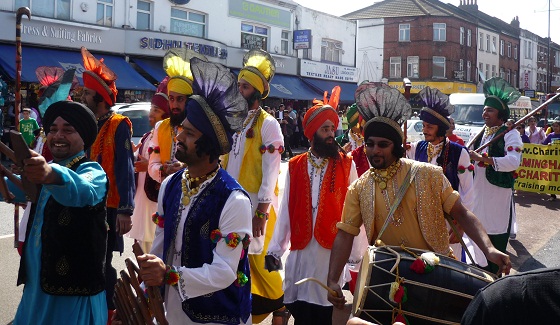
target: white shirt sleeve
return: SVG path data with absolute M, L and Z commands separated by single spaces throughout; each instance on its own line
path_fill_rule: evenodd
M 149 161 L 148 172 L 151 178 L 161 183 L 164 179 L 161 179 L 160 167 L 162 166 L 160 154 L 152 153 L 150 156 Z M 159 146 L 158 131 L 160 124 L 161 126 L 161 121 L 156 123 L 153 133 L 153 135 L 150 146 L 155 147 Z
M 410 159 L 415 160 L 415 156 L 416 148 L 419 142 L 419 141 L 411 143 L 410 144 L 410 148 L 406 150 L 406 158 Z
M 291 232 L 290 229 L 289 208 L 290 186 L 290 182 L 289 167 L 285 176 L 286 177 L 284 191 L 281 201 L 273 235 L 269 244 L 267 255 L 272 255 L 277 258 L 280 259 L 287 249 L 290 243 Z
M 501 172 L 511 172 L 516 170 L 520 166 L 523 144 L 520 136 L 518 130 L 512 130 L 504 135 L 505 147 L 504 145 L 505 157 L 492 157 L 494 162 L 494 170 Z M 507 150 L 510 146 L 512 150 Z M 515 149 L 520 148 L 517 150 Z
M 267 151 L 263 154 L 262 161 L 262 178 L 261 185 L 258 192 L 258 203 L 269 203 L 273 201 L 274 191 L 280 170 L 281 154 L 276 150 L 272 154 Z M 272 117 L 268 117 L 263 121 L 263 125 L 261 131 L 262 144 L 268 147 L 271 143 L 276 148 L 280 146 L 284 146 L 283 137 L 279 123 Z
M 470 164 L 470 157 L 467 150 L 463 148 L 461 151 L 460 157 L 458 163 L 458 165 L 466 168 L 465 172 L 458 174 L 459 182 L 459 191 L 460 197 L 462 202 L 468 210 L 472 211 L 474 204 L 474 197 L 475 195 L 473 183 L 473 172 L 467 169 Z
M 243 248 L 241 241 L 236 248 L 232 248 L 226 244 L 225 239 L 222 238 L 217 244 L 213 252 L 213 259 L 211 264 L 205 264 L 199 268 L 176 267 L 180 275 L 180 280 L 177 288 L 180 296 L 183 301 L 187 299 L 204 295 L 227 288 L 237 279 L 237 270 Z M 250 199 L 240 191 L 234 191 L 227 200 L 220 216 L 219 228 L 223 236 L 235 232 L 242 238 L 247 234 L 252 234 L 251 209 Z

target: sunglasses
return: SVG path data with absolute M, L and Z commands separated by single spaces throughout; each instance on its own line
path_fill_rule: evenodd
M 381 141 L 379 142 L 366 142 L 365 145 L 366 147 L 373 148 L 377 145 L 379 148 L 384 149 L 389 147 L 392 143 L 391 141 Z

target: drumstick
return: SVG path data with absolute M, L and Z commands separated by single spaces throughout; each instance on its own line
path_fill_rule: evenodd
M 312 277 L 308 277 L 310 278 L 305 278 L 294 283 L 297 285 L 303 284 L 304 283 L 310 281 L 314 282 L 318 284 L 325 289 L 331 294 L 336 297 L 338 296 L 337 292 L 330 288 L 326 285 L 317 279 L 316 279 Z

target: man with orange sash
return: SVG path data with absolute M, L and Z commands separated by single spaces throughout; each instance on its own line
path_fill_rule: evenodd
M 255 49 L 246 53 L 243 60 L 244 66 L 238 76 L 238 89 L 248 103 L 249 113 L 243 124 L 243 129 L 233 135 L 233 146 L 229 154 L 223 157 L 222 166 L 233 178 L 237 180 L 248 193 L 252 203 L 252 222 L 253 236 L 249 249 L 249 259 L 251 271 L 252 313 L 253 323 L 258 324 L 267 317 L 269 313 L 274 312 L 273 325 L 286 325 L 289 315 L 285 309 L 283 301 L 282 279 L 279 272 L 268 272 L 264 267 L 265 253 L 273 233 L 278 209 L 278 194 L 277 181 L 280 168 L 281 155 L 284 150 L 283 136 L 279 124 L 274 117 L 267 113 L 260 107 L 262 100 L 269 95 L 269 83 L 274 75 L 275 69 L 274 59 L 265 51 Z
M 339 121 L 338 115 L 335 109 L 338 103 L 328 103 L 314 100 L 315 105 L 305 113 L 303 124 L 304 135 L 310 140 L 311 146 L 309 151 L 290 160 L 277 222 L 267 254 L 267 260 L 273 258 L 278 266 L 282 256 L 289 247 L 291 251 L 286 262 L 284 285 L 284 302 L 294 317 L 296 324 L 332 324 L 332 306 L 326 298 L 324 290 L 319 286 L 309 282 L 299 285 L 294 283 L 310 276 L 326 283 L 328 268 L 328 263 L 333 242 L 337 232 L 336 223 L 340 221 L 343 203 L 348 185 L 357 178 L 355 166 L 351 158 L 340 152 L 334 138 Z
M 154 129 L 151 144 L 148 172 L 151 178 L 161 183 L 165 177 L 174 173 L 182 168 L 182 164 L 174 157 L 177 149 L 177 143 L 176 136 L 181 130 L 181 124 L 186 115 L 185 109 L 189 96 L 193 93 L 192 84 L 192 74 L 190 70 L 190 58 L 197 57 L 207 61 L 205 57 L 191 50 L 183 48 L 176 48 L 168 51 L 164 57 L 163 63 L 163 67 L 169 77 L 167 85 L 167 92 L 169 104 L 170 117 L 157 123 Z
M 93 161 L 97 161 L 103 168 L 107 175 L 109 182 L 109 191 L 107 197 L 107 222 L 109 227 L 107 241 L 106 264 L 105 262 L 107 304 L 109 312 L 109 320 L 115 307 L 113 301 L 114 286 L 117 279 L 117 272 L 112 266 L 113 251 L 123 252 L 124 245 L 122 236 L 128 232 L 132 226 L 131 218 L 134 208 L 135 182 L 134 178 L 133 153 L 131 144 L 132 124 L 128 118 L 112 111 L 110 107 L 115 104 L 117 92 L 115 81 L 117 77 L 103 62 L 96 59 L 86 48 L 82 46 L 82 54 L 85 70 L 83 74 L 84 87 L 81 101 L 93 112 L 98 122 L 98 135 L 89 152 L 89 158 Z

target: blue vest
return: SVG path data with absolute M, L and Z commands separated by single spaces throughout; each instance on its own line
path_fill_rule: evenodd
M 445 141 L 444 147 L 440 153 L 439 157 L 437 159 L 437 165 L 443 168 L 445 175 L 450 182 L 454 190 L 458 191 L 459 186 L 458 169 L 459 158 L 464 147 L 454 142 L 450 141 L 447 138 Z M 420 141 L 416 148 L 415 157 L 417 161 L 424 162 L 428 162 L 427 150 L 429 142 L 425 141 Z M 446 166 L 443 166 L 445 160 L 447 162 Z M 467 166 L 463 166 L 466 168 Z
M 181 184 L 182 170 L 174 174 L 168 182 L 163 199 L 163 207 L 165 219 L 164 226 L 164 248 L 163 255 L 165 263 L 168 258 L 169 247 L 174 243 L 177 235 L 182 237 L 181 260 L 182 267 L 195 268 L 201 267 L 205 264 L 211 264 L 213 260 L 213 252 L 216 246 L 210 239 L 211 231 L 219 228 L 220 215 L 225 204 L 231 193 L 235 190 L 241 191 L 248 196 L 241 186 L 225 170 L 220 169 L 215 177 L 193 202 L 187 216 L 182 234 L 176 234 L 177 224 L 181 219 L 178 211 L 181 199 Z M 244 286 L 237 286 L 235 281 L 228 288 L 206 295 L 188 299 L 182 303 L 182 308 L 192 321 L 200 323 L 206 323 L 211 322 L 225 324 L 238 324 L 242 321 L 247 322 L 251 312 L 251 284 L 247 248 L 244 257 L 240 260 L 237 271 L 242 272 L 250 279 Z

